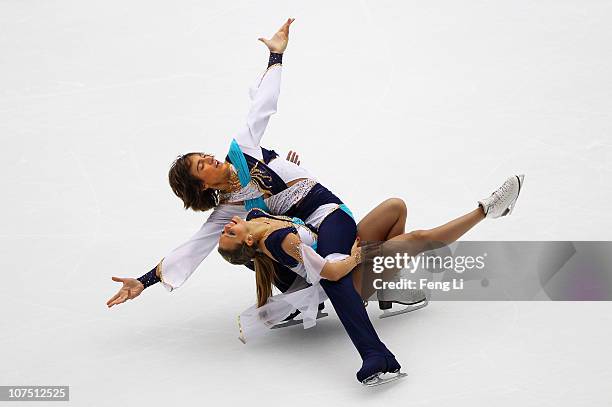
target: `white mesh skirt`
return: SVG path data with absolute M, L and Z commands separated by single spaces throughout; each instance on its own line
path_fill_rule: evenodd
M 242 312 L 238 317 L 238 322 L 240 333 L 239 339 L 244 343 L 267 332 L 271 327 L 281 322 L 298 309 L 301 313 L 304 329 L 310 328 L 316 325 L 316 320 L 319 304 L 328 298 L 320 284 L 320 274 L 326 261 L 337 261 L 342 260 L 348 256 L 344 254 L 330 254 L 325 260 L 320 256 L 309 246 L 302 243 L 300 247 L 303 261 L 303 266 L 298 274 L 302 275 L 311 286 L 291 287 L 287 292 L 275 295 L 269 298 L 266 304 L 260 307 L 255 305 Z

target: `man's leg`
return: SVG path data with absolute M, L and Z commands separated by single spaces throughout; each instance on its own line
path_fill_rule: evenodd
M 379 371 L 394 371 L 400 368 L 394 356 L 380 340 L 370 321 L 361 298 L 355 289 L 351 272 L 338 281 L 321 280 L 321 284 L 333 305 L 339 318 L 364 362 L 364 366 L 357 375 L 360 381 Z M 341 210 L 337 210 L 325 218 L 319 227 L 319 234 L 317 246 L 317 251 L 323 258 L 332 253 L 340 253 L 349 254 L 356 237 L 357 229 L 355 222 L 347 213 Z

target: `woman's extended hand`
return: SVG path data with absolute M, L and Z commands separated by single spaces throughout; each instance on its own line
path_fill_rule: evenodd
M 107 301 L 107 305 L 109 308 L 115 305 L 120 304 L 126 301 L 126 300 L 135 298 L 141 294 L 144 289 L 144 286 L 139 280 L 131 278 L 126 278 L 112 277 L 113 281 L 124 283 L 122 287 L 112 298 Z
M 289 28 L 291 24 L 295 19 L 289 18 L 283 25 L 274 35 L 271 39 L 259 38 L 257 39 L 263 43 L 269 48 L 270 52 L 279 53 L 283 53 L 287 47 L 289 32 Z

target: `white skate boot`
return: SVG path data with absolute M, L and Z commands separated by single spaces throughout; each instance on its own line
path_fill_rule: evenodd
M 482 208 L 487 218 L 497 218 L 511 214 L 514 208 L 523 185 L 524 175 L 522 174 L 509 177 L 501 186 L 488 197 L 478 201 L 479 206 Z
M 394 316 L 413 311 L 423 308 L 428 305 L 428 300 L 424 291 L 416 289 L 405 289 L 401 290 L 377 290 L 377 296 L 379 307 L 383 312 L 379 317 L 380 319 Z M 402 309 L 392 310 L 393 304 L 405 305 Z

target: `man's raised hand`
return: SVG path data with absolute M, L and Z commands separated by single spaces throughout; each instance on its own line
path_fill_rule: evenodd
M 289 32 L 289 28 L 295 19 L 289 18 L 274 35 L 271 39 L 259 38 L 257 39 L 263 43 L 269 48 L 270 52 L 279 53 L 283 53 L 287 47 Z

